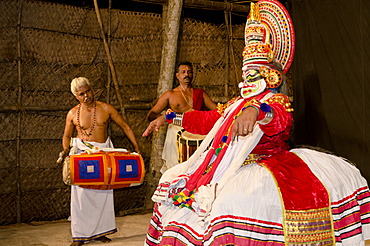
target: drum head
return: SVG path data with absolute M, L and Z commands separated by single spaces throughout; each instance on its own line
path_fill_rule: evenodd
M 186 140 L 202 140 L 207 136 L 205 135 L 193 134 L 187 131 L 183 131 L 181 134 L 181 137 Z

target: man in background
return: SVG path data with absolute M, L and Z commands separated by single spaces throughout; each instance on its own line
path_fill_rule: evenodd
M 142 136 L 144 137 L 149 136 L 151 132 L 158 131 L 161 126 L 165 124 L 165 118 L 161 113 L 169 108 L 176 113 L 183 113 L 194 110 L 212 110 L 217 108 L 217 106 L 203 89 L 199 89 L 193 88 L 192 82 L 193 80 L 193 65 L 189 62 L 183 62 L 178 64 L 176 77 L 179 82 L 179 86 L 162 94 L 157 102 L 147 114 L 147 119 L 151 122 Z M 177 164 L 178 164 L 178 151 L 176 143 L 176 134 L 183 128 L 171 124 L 168 128 L 165 143 L 163 150 L 162 158 L 165 162 L 161 170 L 162 174 L 166 170 Z

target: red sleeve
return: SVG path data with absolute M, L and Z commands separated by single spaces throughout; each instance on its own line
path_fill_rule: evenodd
M 220 117 L 221 116 L 218 112 L 216 108 L 215 110 L 207 111 L 200 111 L 196 110 L 184 113 L 182 123 L 182 127 L 187 131 L 194 134 L 206 135 L 212 128 L 215 123 Z
M 269 123 L 265 125 L 260 125 L 261 130 L 268 136 L 272 136 L 284 131 L 289 127 L 291 127 L 292 121 L 292 113 L 287 112 L 285 107 L 282 105 L 278 103 L 272 103 L 274 104 L 270 104 L 270 105 L 274 112 L 274 114 L 273 118 L 270 123 Z M 265 117 L 260 117 L 261 113 L 258 118 L 259 121 Z M 264 114 L 265 116 L 265 112 L 260 112 Z
M 290 104 L 289 100 L 287 96 L 283 94 L 277 94 L 272 97 L 268 99 L 266 103 L 271 107 L 274 113 L 273 118 L 270 123 L 264 125 L 260 124 L 261 130 L 268 136 L 272 136 L 284 131 L 292 126 L 293 117 L 291 112 L 293 111 Z M 264 119 L 267 114 L 260 109 L 257 121 Z

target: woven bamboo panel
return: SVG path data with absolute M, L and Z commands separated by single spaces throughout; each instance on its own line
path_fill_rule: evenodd
M 0 130 L 1 128 L 0 140 L 3 141 L 12 140 L 16 139 L 17 135 L 17 121 L 18 117 L 16 114 L 8 113 L 0 113 Z
M 0 91 L 6 91 L 5 95 L 6 95 L 10 96 L 10 92 L 16 90 L 17 86 L 18 83 L 17 78 L 15 75 L 17 74 L 17 68 L 16 63 L 9 60 L 8 61 L 4 61 L 1 63 L 0 70 Z M 11 100 L 10 98 L 6 98 L 2 96 L 1 95 L 2 100 Z M 0 54 L 1 60 L 5 58 L 1 55 Z
M 54 158 L 57 157 L 59 152 L 61 143 L 56 139 L 41 139 L 37 140 L 33 139 L 31 140 L 23 140 L 21 146 L 20 146 L 22 150 L 20 158 L 21 166 L 23 168 L 36 168 L 43 172 L 43 169 L 49 169 L 54 172 L 55 169 L 59 169 L 57 173 L 60 177 L 56 180 L 50 178 L 50 181 L 55 184 L 63 184 L 61 178 L 61 174 L 60 170 L 61 166 L 56 163 Z M 59 135 L 61 139 L 63 127 L 58 131 L 62 132 Z M 50 158 L 44 158 L 47 156 L 53 156 L 54 159 Z M 31 182 L 40 182 L 40 180 L 36 179 Z
M 233 37 L 235 39 L 243 39 L 244 41 L 244 36 L 245 26 L 244 24 L 242 25 L 233 25 L 231 29 L 232 29 Z M 241 43 L 244 47 L 244 43 L 245 42 Z
M 76 34 L 96 38 L 100 38 L 100 30 L 94 10 L 85 9 L 66 5 L 45 2 L 35 1 L 23 1 L 22 10 L 22 26 L 26 28 L 57 32 L 55 33 Z M 8 2 L 14 3 L 14 1 L 10 1 Z
M 118 78 L 123 86 L 129 86 L 134 87 L 143 86 L 143 84 L 153 84 L 157 85 L 159 77 L 160 63 L 156 60 L 152 62 L 148 61 L 139 62 L 139 61 L 132 63 L 121 63 L 115 64 L 115 68 L 117 72 Z M 143 96 L 152 90 L 148 90 L 144 93 L 137 93 L 138 95 L 134 95 L 135 93 L 130 93 L 131 97 L 136 97 Z M 150 93 L 153 94 L 155 93 Z
M 39 221 L 41 217 L 42 218 L 47 221 L 67 218 L 70 214 L 69 204 L 70 200 L 70 187 L 60 189 L 53 189 L 51 188 L 39 190 L 35 189 L 33 191 L 23 192 L 21 202 L 21 210 L 22 220 L 25 222 Z
M 145 130 L 148 124 L 145 118 L 148 111 L 140 110 L 134 111 L 130 110 L 126 110 L 126 119 L 129 124 L 133 129 L 139 145 L 141 150 L 144 157 L 148 156 L 149 158 L 151 147 L 151 143 L 150 139 L 140 137 Z M 122 132 L 116 124 L 111 124 L 111 137 L 115 147 L 124 148 L 128 149 L 130 151 L 134 151 L 132 146 L 128 139 L 122 136 Z
M 182 24 L 182 35 L 185 36 L 190 36 L 197 37 L 195 36 L 206 37 L 214 39 L 220 38 L 218 37 L 224 38 L 225 34 L 225 26 L 223 25 L 218 25 L 209 23 L 205 23 L 197 20 L 191 19 L 185 19 Z
M 11 27 L 15 28 L 17 26 L 19 15 L 18 17 L 19 11 L 19 6 L 17 2 L 16 1 L 6 0 L 1 0 L 0 3 L 0 14 L 1 12 L 0 19 L 0 27 L 3 28 L 7 28 Z M 4 35 L 3 32 L 0 38 Z
M 10 173 L 11 173 L 15 170 L 17 154 L 16 149 L 16 141 L 0 141 L 0 157 L 1 155 L 0 162 L 0 167 L 5 169 L 9 169 L 8 173 Z M 4 191 L 4 187 L 7 186 L 7 182 L 0 182 L 0 183 L 3 187 L 3 189 L 0 189 L 0 194 Z M 6 177 L 2 175 L 3 176 L 1 176 L 4 180 Z M 6 172 L 3 171 L 5 174 Z
M 2 30 L 2 35 L 0 35 L 0 40 L 2 47 L 0 50 L 0 61 L 2 62 L 6 62 L 13 61 L 17 56 L 17 36 L 16 29 L 12 27 L 4 27 L 3 32 Z
M 17 195 L 16 191 L 6 194 L 0 194 L 0 201 L 1 199 L 0 207 L 1 213 L 0 220 L 0 224 L 3 225 L 12 224 L 17 223 Z
M 17 91 L 9 88 L 9 89 L 0 90 L 0 97 L 2 100 L 3 105 L 13 105 L 17 104 Z M 8 84 L 11 81 L 13 80 L 8 80 Z M 4 117 L 5 116 L 0 116 L 0 118 Z M 16 85 L 16 81 L 12 81 L 15 83 Z M 0 122 L 0 126 L 2 123 L 3 122 Z M 1 136 L 0 138 L 1 140 Z
M 53 36 L 49 31 L 30 29 L 24 29 L 21 33 L 23 52 L 22 56 L 26 59 L 30 60 L 34 60 L 40 63 L 71 64 L 92 64 L 94 60 L 101 61 L 104 59 L 104 54 L 103 45 L 99 39 L 94 39 L 87 37 L 82 37 L 70 35 L 62 33 L 53 33 Z M 87 42 L 90 45 L 86 45 Z
M 83 64 L 76 65 L 72 64 L 63 64 L 59 65 L 55 64 L 43 64 L 35 63 L 35 61 L 27 61 L 22 63 L 22 88 L 26 91 L 32 91 L 61 92 L 69 92 L 71 80 L 75 77 L 83 75 L 89 78 L 98 88 L 104 85 L 104 80 L 106 80 L 107 68 L 106 64 L 103 63 Z M 62 99 L 66 100 L 68 98 L 61 95 Z M 37 101 L 43 101 L 40 97 Z M 62 101 L 57 101 L 56 103 L 60 103 Z M 13 69 L 12 72 L 16 72 Z
M 17 174 L 15 169 L 11 168 L 0 168 L 0 177 L 2 181 L 0 184 L 0 188 L 1 194 L 17 193 Z M 15 166 L 15 161 L 11 162 L 8 162 L 8 165 L 12 165 Z
M 35 114 L 28 113 L 23 115 L 21 120 L 23 125 L 21 133 L 22 139 L 26 140 L 31 139 L 61 139 L 63 133 L 64 123 L 63 121 L 61 122 L 62 117 L 52 116 L 47 115 L 47 113 L 43 114 L 39 113 Z M 54 134 L 57 133 L 57 135 Z
M 55 167 L 57 165 L 54 163 L 50 163 L 50 166 L 54 166 L 54 168 L 49 167 L 47 168 L 33 167 L 35 166 L 26 167 L 22 167 L 20 171 L 21 175 L 20 178 L 22 181 L 22 192 L 34 192 L 42 190 L 48 190 L 58 188 L 63 188 L 61 189 L 69 188 L 62 182 L 62 178 L 61 174 L 60 169 Z
M 149 36 L 143 36 L 133 37 L 122 39 L 112 41 L 111 46 L 112 56 L 115 61 L 120 62 L 125 62 L 129 63 L 134 62 L 151 62 L 160 60 L 161 54 L 161 36 L 158 34 L 154 34 Z
M 194 79 L 194 85 L 198 86 L 211 85 L 224 85 L 226 76 L 225 71 L 225 64 L 220 63 L 212 66 L 210 65 L 195 64 L 196 69 L 196 73 Z
M 160 15 L 151 13 L 143 13 L 120 11 L 112 10 L 111 17 L 111 36 L 115 38 L 129 37 L 144 36 L 148 36 L 157 35 L 158 33 L 162 33 L 162 19 Z M 103 15 L 108 15 L 107 11 L 102 11 L 102 19 L 109 19 Z M 103 24 L 106 25 L 107 23 Z
M 138 84 L 132 84 L 134 85 L 129 85 L 122 87 L 120 87 L 120 90 L 123 96 L 124 101 L 128 102 L 127 103 L 131 102 L 140 101 L 154 101 L 157 97 L 155 93 L 156 93 L 157 88 L 157 84 L 147 84 L 144 88 L 142 85 Z M 115 101 L 116 99 L 116 95 L 112 95 L 112 100 Z

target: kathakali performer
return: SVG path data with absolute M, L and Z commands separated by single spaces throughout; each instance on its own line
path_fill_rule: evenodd
M 155 203 L 153 215 L 147 232 L 146 245 L 364 245 L 365 240 L 370 239 L 370 195 L 367 182 L 356 167 L 341 157 L 308 148 L 292 148 L 288 144 L 293 123 L 292 108 L 287 96 L 277 91 L 282 85 L 284 74 L 289 69 L 294 53 L 294 31 L 290 17 L 285 8 L 276 0 L 263 0 L 251 5 L 251 11 L 246 24 L 245 35 L 246 46 L 243 52 L 243 81 L 239 84 L 241 96 L 230 101 L 222 107 L 212 111 L 193 111 L 180 114 L 167 114 L 167 122 L 179 124 L 186 130 L 201 134 L 208 133 L 201 145 L 189 160 L 168 170 L 164 173 L 152 198 Z

